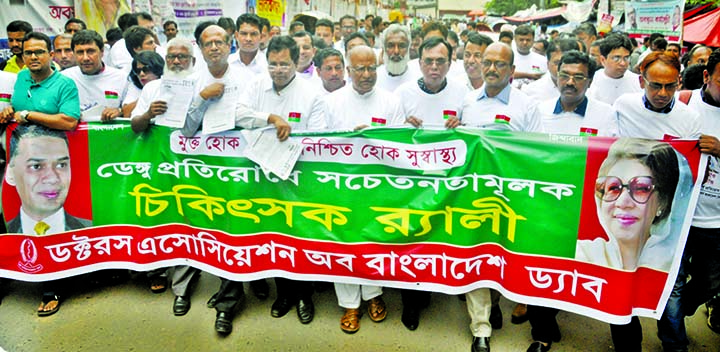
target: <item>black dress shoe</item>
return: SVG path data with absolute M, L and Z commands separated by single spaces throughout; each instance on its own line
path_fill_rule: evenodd
M 471 352 L 490 352 L 490 348 L 489 337 L 474 337 L 473 340 L 471 348 Z
M 227 312 L 218 312 L 216 317 L 215 326 L 215 330 L 219 333 L 225 335 L 232 333 L 232 314 Z
M 191 306 L 191 302 L 189 298 L 185 296 L 176 296 L 173 306 L 173 312 L 175 316 L 182 316 L 186 314 L 189 310 Z
M 271 316 L 277 318 L 285 316 L 293 305 L 293 302 L 289 299 L 285 297 L 278 297 L 271 307 Z
M 503 325 L 503 319 L 502 312 L 499 306 L 498 305 L 491 307 L 491 313 L 489 319 L 492 329 L 501 329 Z
M 531 344 L 527 350 L 527 352 L 546 352 L 550 350 L 552 345 L 551 341 L 545 345 L 538 341 L 536 341 Z
M 401 320 L 405 327 L 410 330 L 413 331 L 417 329 L 419 325 L 420 310 L 412 308 L 404 308 L 402 313 Z
M 218 296 L 218 295 L 216 292 L 207 302 L 206 306 L 208 307 L 206 308 L 215 308 L 217 302 Z
M 313 320 L 314 316 L 314 305 L 311 299 L 300 299 L 297 304 L 296 308 L 298 317 L 302 324 L 308 324 Z
M 259 280 L 251 281 L 250 286 L 251 290 L 255 296 L 257 298 L 261 300 L 267 299 L 269 296 L 269 286 L 265 278 Z

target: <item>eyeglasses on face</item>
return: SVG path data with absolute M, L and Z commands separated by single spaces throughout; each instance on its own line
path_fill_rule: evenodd
M 596 196 L 604 201 L 609 202 L 617 200 L 623 192 L 623 189 L 627 189 L 631 198 L 636 202 L 640 204 L 644 204 L 648 202 L 655 189 L 653 178 L 649 176 L 637 176 L 630 179 L 627 184 L 623 184 L 620 178 L 613 176 L 606 176 L 604 177 L 600 177 L 596 180 L 595 191 Z
M 47 50 L 39 49 L 38 50 L 30 51 L 31 50 L 23 51 L 23 56 L 27 57 L 31 57 L 33 55 L 39 57 L 44 54 L 48 52 Z
M 151 66 L 144 66 L 140 68 L 137 67 L 133 68 L 133 72 L 135 75 L 139 75 L 141 73 L 148 74 L 153 73 L 150 67 Z
M 378 65 L 373 65 L 371 66 L 360 66 L 350 67 L 350 70 L 356 73 L 364 73 L 366 72 L 371 73 L 375 73 L 377 70 Z
M 643 75 L 643 78 L 645 81 L 647 85 L 651 90 L 658 91 L 662 90 L 664 88 L 668 91 L 673 91 L 677 89 L 679 85 L 677 81 L 672 83 L 662 84 L 663 83 L 652 82 L 648 80 Z
M 565 72 L 558 72 L 558 79 L 562 81 L 568 81 L 572 78 L 576 83 L 583 83 L 586 79 L 587 81 L 588 77 L 584 75 L 580 74 L 571 75 Z
M 444 58 L 433 59 L 429 58 L 424 58 L 426 59 L 422 59 L 422 63 L 426 66 L 431 66 L 434 64 L 436 64 L 438 66 L 442 66 L 448 63 L 448 60 Z
M 505 69 L 505 68 L 509 67 L 509 63 L 502 61 L 493 61 L 485 60 L 481 62 L 482 66 L 489 69 L 490 67 L 494 65 L 496 69 L 501 70 Z

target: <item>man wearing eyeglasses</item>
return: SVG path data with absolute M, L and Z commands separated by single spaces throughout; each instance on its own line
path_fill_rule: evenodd
M 716 136 L 720 136 L 720 108 L 720 50 L 716 50 L 709 56 L 704 74 L 704 86 L 692 92 L 687 106 L 698 112 L 703 134 L 699 141 L 700 151 L 710 155 L 707 172 L 703 182 L 679 270 L 674 287 L 662 316 L 658 323 L 658 335 L 665 351 L 688 351 L 689 344 L 684 317 L 693 315 L 701 304 L 707 301 L 720 290 L 720 237 L 717 232 L 720 227 L 720 176 L 720 164 L 717 159 L 720 155 L 720 142 Z M 707 325 L 717 333 L 718 325 L 716 299 L 707 303 L 708 311 Z
M 345 53 L 344 43 L 351 34 L 357 32 L 358 26 L 356 18 L 350 15 L 345 15 L 340 18 L 339 23 L 339 32 L 341 35 L 341 39 L 337 41 L 334 45 L 335 49 Z
M 626 94 L 619 97 L 613 106 L 618 113 L 619 136 L 662 140 L 683 139 L 698 139 L 701 135 L 701 128 L 698 114 L 684 104 L 677 102 L 674 96 L 679 84 L 680 61 L 675 54 L 664 52 L 651 52 L 640 65 L 640 84 L 645 92 Z M 621 325 L 611 325 L 611 333 L 616 350 L 640 351 L 642 347 L 642 329 L 638 318 L 634 316 L 629 324 Z
M 104 46 L 102 37 L 93 30 L 81 30 L 74 35 L 71 44 L 78 65 L 64 70 L 62 74 L 72 79 L 77 84 L 80 98 L 80 108 L 83 113 L 83 120 L 99 119 L 103 121 L 110 121 L 122 115 L 121 104 L 125 96 L 128 82 L 127 74 L 120 70 L 105 65 L 102 60 Z
M 538 109 L 543 117 L 543 128 L 546 133 L 591 136 L 617 136 L 617 114 L 610 105 L 587 97 L 585 93 L 592 81 L 590 77 L 595 68 L 595 63 L 586 53 L 575 50 L 562 54 L 557 67 L 557 87 L 560 97 L 546 100 L 539 104 Z M 527 314 L 532 328 L 531 333 L 534 341 L 526 351 L 533 352 L 545 352 L 550 350 L 552 343 L 560 341 L 560 332 L 556 317 L 558 309 L 539 306 L 528 305 Z
M 201 126 L 206 112 L 213 104 L 218 104 L 219 100 L 224 98 L 225 94 L 236 94 L 246 88 L 244 82 L 238 79 L 241 75 L 238 68 L 229 64 L 228 59 L 230 52 L 230 36 L 222 27 L 215 25 L 210 25 L 203 30 L 199 37 L 199 44 L 207 67 L 198 71 L 195 86 L 194 98 L 190 105 L 181 133 L 188 137 L 193 136 Z M 208 307 L 216 309 L 215 329 L 219 334 L 226 335 L 232 333 L 232 321 L 241 301 L 245 295 L 242 282 L 231 281 L 223 278 L 219 289 L 212 297 L 208 303 Z M 239 127 L 248 128 L 262 127 L 271 124 L 276 126 L 278 139 L 283 140 L 289 136 L 290 127 L 284 119 L 277 115 L 254 111 L 238 101 L 235 112 L 235 125 Z M 149 106 L 158 113 L 164 110 L 158 104 Z M 171 62 L 181 59 L 179 51 Z
M 509 83 L 515 69 L 513 52 L 509 45 L 502 43 L 494 43 L 489 45 L 485 51 L 481 62 L 482 76 L 484 83 L 483 88 L 472 91 L 465 96 L 461 110 L 461 122 L 466 125 L 486 129 L 496 129 L 531 132 L 542 132 L 541 117 L 534 100 L 518 89 L 512 87 Z M 490 288 L 482 288 L 468 292 L 466 296 L 468 312 L 471 318 L 470 328 L 474 337 L 471 347 L 472 352 L 490 352 L 490 346 L 489 339 L 492 333 L 491 312 L 496 317 L 501 314 L 498 308 L 493 309 L 493 305 L 497 306 L 498 295 L 491 294 Z
M 74 82 L 54 69 L 50 53 L 51 43 L 49 38 L 44 34 L 36 32 L 30 32 L 24 38 L 22 46 L 22 55 L 28 70 L 22 70 L 18 74 L 11 100 L 12 106 L 6 107 L 0 114 L 0 124 L 14 121 L 20 124 L 33 123 L 43 125 L 49 128 L 61 130 L 71 130 L 75 128 L 80 117 L 78 90 Z
M 491 129 L 501 129 L 517 131 L 536 132 L 541 132 L 541 117 L 536 107 L 536 103 L 527 95 L 509 84 L 515 68 L 514 63 L 514 55 L 511 48 L 503 43 L 493 43 L 485 50 L 481 64 L 483 79 L 485 83 L 482 89 L 475 90 L 467 94 L 463 103 L 461 120 L 463 124 L 470 126 Z
M 372 126 L 397 126 L 403 123 L 405 116 L 399 100 L 396 96 L 386 90 L 375 86 L 377 79 L 377 60 L 374 50 L 366 45 L 359 45 L 348 50 L 347 55 L 349 59 L 347 67 L 348 75 L 352 77 L 352 85 L 346 85 L 323 98 L 328 103 L 329 128 L 334 129 L 360 129 Z M 388 312 L 382 296 L 383 292 L 382 287 L 373 285 L 363 285 L 334 283 L 339 306 L 346 310 L 340 320 L 340 329 L 346 333 L 355 333 L 360 329 L 361 301 L 368 301 L 367 315 L 373 322 L 382 322 L 386 317 Z
M 599 70 L 594 74 L 592 87 L 588 90 L 588 96 L 611 105 L 614 104 L 617 98 L 624 94 L 641 92 L 642 90 L 638 81 L 638 75 L 628 71 L 632 49 L 632 44 L 627 36 L 617 33 L 613 33 L 605 37 L 600 45 L 600 49 L 601 55 L 600 59 L 604 68 Z
M 378 67 L 377 74 L 377 86 L 391 92 L 395 91 L 399 86 L 405 83 L 415 81 L 420 77 L 420 73 L 416 65 L 409 65 L 410 59 L 410 54 L 409 49 L 411 42 L 411 34 L 408 28 L 399 24 L 391 24 L 384 32 L 382 37 L 383 57 L 384 64 Z

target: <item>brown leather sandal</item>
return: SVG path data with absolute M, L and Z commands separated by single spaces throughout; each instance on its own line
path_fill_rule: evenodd
M 386 306 L 384 301 L 381 296 L 373 298 L 368 302 L 368 314 L 371 320 L 375 322 L 381 322 L 386 318 L 387 314 Z
M 359 322 L 361 313 L 360 309 L 346 309 L 344 314 L 341 318 L 341 322 L 340 326 L 342 331 L 349 334 L 353 334 L 359 330 L 360 326 Z

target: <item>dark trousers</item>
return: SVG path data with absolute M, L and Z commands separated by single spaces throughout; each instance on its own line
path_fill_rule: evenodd
M 302 281 L 292 280 L 284 278 L 275 278 L 275 281 L 277 289 L 277 297 L 280 298 L 282 297 L 287 298 L 293 301 L 296 301 L 300 299 L 306 300 L 310 300 L 312 296 L 314 290 L 311 281 Z
M 643 340 L 642 328 L 638 317 L 634 316 L 629 324 L 619 325 L 611 324 L 610 328 L 612 339 L 616 352 L 642 352 L 642 338 Z
M 559 311 L 558 309 L 540 306 L 528 305 L 527 308 L 527 313 L 531 327 L 531 332 L 533 340 L 548 343 L 560 340 L 560 332 L 556 317 Z
M 215 307 L 217 312 L 233 313 L 238 305 L 244 297 L 244 290 L 242 282 L 233 281 L 221 278 L 221 284 L 216 294 L 217 300 Z
M 430 302 L 431 293 L 427 291 L 423 291 L 406 289 L 400 289 L 401 294 L 403 307 L 403 311 L 408 310 L 420 310 L 428 306 Z

